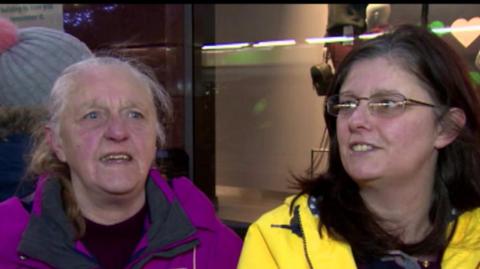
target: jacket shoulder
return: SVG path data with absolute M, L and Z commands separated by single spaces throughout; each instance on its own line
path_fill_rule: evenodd
M 190 213 L 195 215 L 193 216 L 198 219 L 202 215 L 206 215 L 210 216 L 215 215 L 215 211 L 214 207 L 212 203 L 209 199 L 199 188 L 195 186 L 191 180 L 185 177 L 178 177 L 170 180 L 169 184 L 172 188 L 175 194 L 183 208 L 188 211 L 193 211 Z M 200 214 L 193 214 L 197 212 Z
M 234 268 L 236 267 L 242 246 L 242 241 L 238 235 L 231 229 L 224 224 L 217 216 L 213 205 L 206 195 L 202 191 L 196 187 L 190 179 L 183 177 L 172 179 L 170 184 L 181 206 L 185 211 L 194 226 L 198 229 L 201 242 L 210 249 L 209 254 L 205 254 L 207 258 L 208 268 Z M 205 246 L 202 250 L 206 251 Z
M 29 218 L 29 213 L 25 209 L 21 201 L 18 197 L 12 197 L 0 203 L 0 232 L 4 232 L 7 230 L 11 231 L 14 230 L 23 230 L 28 222 Z
M 21 239 L 22 234 L 26 227 L 28 223 L 29 218 L 29 214 L 24 208 L 21 202 L 17 197 L 13 197 L 4 201 L 0 204 L 0 236 L 2 243 L 0 243 L 0 263 L 5 261 L 10 260 L 16 259 L 17 255 L 16 250 Z
M 455 233 L 452 239 L 451 246 L 455 247 L 466 248 L 464 249 L 473 248 L 480 249 L 480 207 L 472 210 L 464 212 L 458 217 L 458 221 Z
M 294 208 L 297 206 L 301 206 L 306 205 L 307 197 L 305 194 L 295 199 L 296 194 L 291 196 L 287 197 L 282 204 L 260 216 L 254 223 L 256 225 L 260 227 L 266 227 L 270 228 L 271 224 L 279 224 L 284 223 L 288 224 L 293 214 Z M 295 203 L 292 205 L 293 201 Z
M 303 243 L 298 216 L 298 210 L 302 209 L 307 197 L 301 196 L 294 200 L 294 195 L 285 199 L 284 203 L 260 216 L 256 221 L 251 224 L 246 235 L 244 245 L 240 259 L 238 269 L 249 268 L 271 268 L 275 267 L 288 268 L 302 268 L 307 265 L 304 260 Z
M 193 184 L 191 180 L 185 177 L 179 177 L 171 180 L 170 184 L 180 204 L 196 228 L 203 228 L 216 231 L 224 229 L 225 226 L 217 216 L 213 204 L 205 194 Z
M 476 208 L 462 213 L 458 218 L 456 227 L 454 231 L 454 234 L 444 253 L 442 261 L 442 268 L 478 268 L 479 264 L 480 250 L 480 208 Z

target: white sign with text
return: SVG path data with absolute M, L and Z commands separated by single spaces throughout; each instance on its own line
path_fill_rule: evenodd
M 39 26 L 51 28 L 63 31 L 63 4 L 0 4 L 0 16 L 8 18 L 20 28 L 35 26 Z

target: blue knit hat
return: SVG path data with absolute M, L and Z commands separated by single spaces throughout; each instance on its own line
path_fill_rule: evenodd
M 81 41 L 73 36 L 64 32 L 43 27 L 30 27 L 21 29 L 17 29 L 15 25 L 7 20 L 0 18 L 0 106 L 11 106 L 20 107 L 43 104 L 47 99 L 54 82 L 65 68 L 72 64 L 92 56 L 92 54 L 88 47 Z

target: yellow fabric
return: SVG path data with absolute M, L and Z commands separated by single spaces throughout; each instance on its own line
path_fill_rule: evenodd
M 237 269 L 269 268 L 294 269 L 356 269 L 355 262 L 349 245 L 332 239 L 328 235 L 326 231 L 322 230 L 322 239 L 317 231 L 318 223 L 318 218 L 313 215 L 308 207 L 307 195 L 303 195 L 294 204 L 299 207 L 300 222 L 306 241 L 288 229 L 279 227 L 272 227 L 272 225 L 289 225 L 292 217 L 289 210 L 293 196 L 286 199 L 284 204 L 263 215 L 249 227 L 244 243 Z M 480 269 L 480 208 L 460 215 L 455 234 L 444 255 L 442 262 L 442 269 Z M 304 250 L 308 253 L 308 258 Z

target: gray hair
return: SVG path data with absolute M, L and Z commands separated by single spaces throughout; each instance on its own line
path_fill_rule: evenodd
M 55 81 L 48 101 L 49 117 L 49 123 L 54 131 L 58 132 L 60 123 L 59 118 L 65 108 L 68 95 L 75 88 L 76 78 L 79 74 L 96 67 L 101 66 L 114 66 L 126 69 L 129 73 L 141 83 L 149 92 L 153 98 L 157 116 L 157 138 L 158 146 L 164 146 L 166 142 L 166 126 L 172 119 L 172 105 L 170 97 L 164 88 L 157 80 L 152 70 L 148 67 L 132 60 L 123 59 L 111 57 L 91 57 L 91 58 L 81 61 L 70 66 L 63 71 L 59 78 Z

